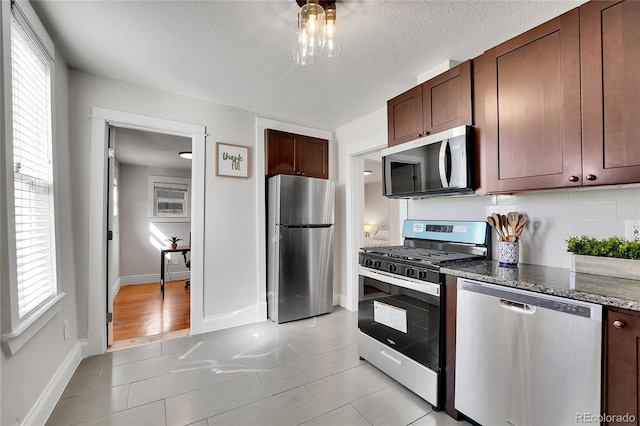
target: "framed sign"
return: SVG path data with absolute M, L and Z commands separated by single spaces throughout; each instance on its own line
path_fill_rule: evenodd
M 216 176 L 224 176 L 248 178 L 249 158 L 249 148 L 247 147 L 223 143 L 216 143 L 216 155 L 217 159 L 216 172 Z

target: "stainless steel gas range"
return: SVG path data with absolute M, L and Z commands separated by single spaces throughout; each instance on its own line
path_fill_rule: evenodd
M 404 245 L 400 246 L 363 248 L 359 254 L 359 272 L 358 349 L 359 355 L 430 403 L 437 411 L 444 405 L 444 347 L 445 331 L 444 275 L 440 271 L 441 266 L 459 262 L 490 257 L 490 236 L 488 223 L 482 222 L 407 220 L 403 226 Z

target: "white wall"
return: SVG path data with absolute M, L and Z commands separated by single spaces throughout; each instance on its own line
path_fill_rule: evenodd
M 207 128 L 206 151 L 205 213 L 204 284 L 204 318 L 231 318 L 237 322 L 258 320 L 255 308 L 258 302 L 256 276 L 256 236 L 258 232 L 256 218 L 256 164 L 263 160 L 254 158 L 255 148 L 255 115 L 247 111 L 130 84 L 78 71 L 72 70 L 70 74 L 70 88 L 71 110 L 70 128 L 72 188 L 74 194 L 73 209 L 76 213 L 75 227 L 76 241 L 76 274 L 78 278 L 78 312 L 81 336 L 86 338 L 88 323 L 87 300 L 89 287 L 87 266 L 89 193 L 90 123 L 91 108 L 95 106 L 203 125 Z M 215 176 L 215 142 L 226 142 L 250 147 L 251 168 L 249 179 L 221 177 Z
M 366 184 L 364 188 L 364 224 L 372 224 L 372 232 L 375 233 L 380 225 L 389 225 L 390 200 L 382 194 L 381 183 L 379 182 Z M 382 167 L 379 164 L 378 167 Z
M 56 103 L 55 108 L 55 174 L 57 181 L 56 203 L 60 212 L 56 238 L 60 249 L 58 253 L 59 277 L 58 286 L 66 295 L 62 301 L 62 310 L 13 356 L 7 356 L 3 350 L 0 356 L 0 424 L 8 426 L 21 423 L 27 419 L 34 421 L 37 417 L 37 410 L 31 411 L 42 402 L 41 396 L 56 387 L 53 383 L 56 373 L 73 351 L 78 340 L 76 310 L 76 278 L 75 274 L 73 225 L 75 218 L 74 211 L 67 207 L 71 205 L 73 196 L 70 186 L 69 132 L 68 121 L 69 115 L 68 76 L 66 63 L 61 56 L 56 55 L 55 78 Z M 0 7 L 0 17 L 2 21 L 3 41 L 7 40 L 5 31 L 9 30 L 9 2 L 2 1 Z M 0 279 L 4 286 L 8 281 L 7 269 L 3 266 L 0 270 Z M 67 319 L 70 333 L 66 341 L 63 336 L 63 323 Z M 4 108 L 2 108 L 0 127 L 4 133 Z M 2 51 L 3 67 L 10 63 L 5 60 L 6 51 Z M 5 164 L 4 154 L 0 154 L 0 164 Z M 10 75 L 2 73 L 2 79 Z M 2 100 L 8 99 L 3 92 Z M 3 242 L 3 250 L 7 249 Z M 3 251 L 2 258 L 6 256 Z
M 495 212 L 505 214 L 510 211 L 517 211 L 528 216 L 529 221 L 521 238 L 520 253 L 520 261 L 524 263 L 570 268 L 570 255 L 566 251 L 566 240 L 571 236 L 585 235 L 598 238 L 614 236 L 625 237 L 625 220 L 640 220 L 640 187 L 636 186 L 623 187 L 606 187 L 584 190 L 558 190 L 542 192 L 531 192 L 514 195 L 472 196 L 449 198 L 414 200 L 408 202 L 408 217 L 414 219 L 485 220 L 489 214 Z M 494 232 L 492 238 L 494 254 L 497 238 Z
M 119 188 L 120 232 L 120 278 L 123 285 L 153 282 L 159 277 L 160 269 L 160 253 L 158 248 L 149 241 L 152 236 L 156 242 L 156 237 L 150 233 L 150 225 L 156 227 L 158 231 L 168 238 L 175 235 L 182 239 L 178 245 L 188 245 L 191 224 L 189 218 L 179 221 L 174 219 L 166 220 L 149 217 L 148 182 L 148 175 L 191 178 L 191 174 L 189 169 L 161 169 L 125 164 L 121 164 L 118 184 Z M 178 264 L 172 264 L 165 268 L 166 279 L 170 280 L 172 272 L 187 272 L 182 255 L 178 253 L 171 253 L 172 258 L 178 259 Z M 169 245 L 167 241 L 159 241 L 164 246 Z

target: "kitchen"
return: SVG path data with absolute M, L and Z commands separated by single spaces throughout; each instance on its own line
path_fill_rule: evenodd
M 588 191 L 533 192 L 515 195 L 494 195 L 448 199 L 418 200 L 402 203 L 410 218 L 419 218 L 475 220 L 484 218 L 498 206 L 504 212 L 515 210 L 528 214 L 538 225 L 538 229 L 529 228 L 524 232 L 521 262 L 568 268 L 570 256 L 565 252 L 564 241 L 569 235 L 579 235 L 583 233 L 608 235 L 623 234 L 625 220 L 637 220 L 638 193 L 635 187 L 621 188 L 615 187 Z M 336 139 L 340 141 L 332 155 L 343 160 L 368 149 L 386 146 L 386 108 L 336 130 Z M 74 93 L 83 93 L 81 103 L 84 108 L 74 105 L 72 117 L 86 117 L 87 105 L 100 103 L 100 92 L 121 93 L 125 90 L 153 99 L 158 93 L 149 93 L 139 88 L 104 80 L 75 70 L 71 72 Z M 339 274 L 346 277 L 339 281 L 336 296 L 344 306 L 353 306 L 355 290 L 345 284 L 357 281 L 346 278 L 349 270 L 355 270 L 354 261 L 349 266 L 346 250 L 353 250 L 349 259 L 355 259 L 362 226 L 340 225 L 341 240 L 337 252 Z M 232 193 L 252 193 L 258 185 L 251 181 L 223 182 L 212 180 L 212 186 L 206 190 L 209 198 L 213 199 L 218 194 L 237 200 Z M 245 113 L 240 119 L 223 108 L 215 108 L 205 113 L 189 111 L 177 114 L 187 120 L 196 117 L 206 122 L 206 116 L 216 114 L 229 117 L 242 128 L 254 126 L 253 116 Z M 346 182 L 351 173 L 345 173 L 353 166 L 347 161 L 336 161 L 331 173 L 338 174 L 338 193 L 349 195 L 351 190 Z M 163 116 L 167 112 L 157 108 L 133 104 L 123 95 L 117 95 L 123 98 L 110 101 L 115 108 L 140 110 L 151 115 Z M 88 156 L 83 145 L 79 143 L 72 154 L 77 168 L 76 174 L 83 177 L 89 174 L 83 164 Z M 220 218 L 211 216 L 208 221 L 213 231 L 222 233 L 225 242 L 233 243 L 233 238 L 221 229 L 220 222 L 238 220 L 235 213 Z M 206 313 L 212 317 L 225 312 L 221 300 L 206 300 Z M 253 267 L 240 270 L 236 279 L 254 284 L 254 276 L 260 275 Z M 216 140 L 237 140 L 239 136 L 220 123 L 222 131 L 213 135 Z M 88 134 L 86 126 L 80 118 L 73 118 L 72 125 L 75 140 L 80 139 L 76 134 Z M 87 337 L 86 326 L 82 320 L 87 308 L 80 305 L 79 310 L 79 336 Z M 243 286 L 233 290 L 253 304 L 256 297 Z M 243 202 L 243 212 L 250 212 L 259 202 L 248 196 Z M 74 201 L 79 212 L 86 211 L 85 204 L 76 201 L 83 199 L 85 190 L 81 187 Z M 79 255 L 78 263 L 84 263 L 85 243 L 77 243 Z M 254 260 L 257 256 L 258 247 L 248 247 L 247 257 Z M 252 214 L 241 213 L 241 218 L 248 224 L 256 221 Z M 82 286 L 78 287 L 79 300 L 86 300 L 88 291 Z M 242 133 L 242 139 L 251 140 L 255 133 L 251 129 Z M 207 265 L 207 276 L 215 276 L 215 265 Z M 234 304 L 230 308 L 241 313 L 247 305 Z M 184 99 L 167 99 L 168 103 L 184 104 Z M 241 236 L 251 239 L 256 233 L 247 228 L 247 233 Z M 230 290 L 222 289 L 221 296 L 229 297 Z M 351 130 L 359 132 L 357 138 L 350 136 Z M 254 148 L 260 153 L 260 137 Z M 83 269 L 78 267 L 78 275 L 83 277 Z M 222 280 L 230 280 L 231 277 L 222 276 Z M 348 198 L 342 202 L 347 204 L 352 201 Z M 346 217 L 358 217 L 347 213 Z M 215 232 L 210 240 L 215 240 Z M 350 229 L 354 232 L 345 234 Z

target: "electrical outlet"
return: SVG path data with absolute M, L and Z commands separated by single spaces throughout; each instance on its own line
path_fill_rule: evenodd
M 640 220 L 626 220 L 625 223 L 625 240 L 631 240 L 640 239 Z
M 67 339 L 69 335 L 69 332 L 68 319 L 67 319 L 63 321 L 63 334 L 64 340 L 68 340 Z
M 176 256 L 172 256 L 171 260 L 173 265 L 175 265 L 179 264 L 179 258 Z

